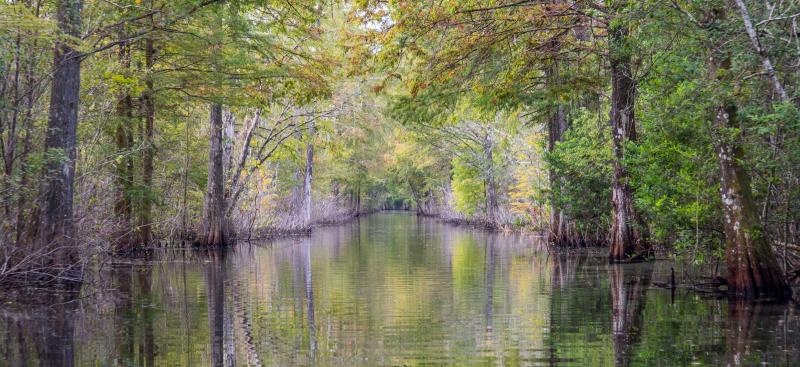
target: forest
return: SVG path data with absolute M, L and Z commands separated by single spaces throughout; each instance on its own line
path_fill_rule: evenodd
M 31 284 L 78 287 L 97 263 L 166 247 L 224 247 L 240 241 L 307 232 L 379 210 L 401 210 L 492 230 L 544 234 L 552 247 L 605 247 L 612 262 L 647 261 L 663 255 L 691 264 L 721 264 L 729 295 L 786 299 L 800 273 L 800 55 L 800 3 L 792 0 L 527 0 L 361 1 L 84 0 L 10 0 L 0 3 L 0 284 L 12 288 Z
M 90 366 L 281 366 L 764 365 L 800 365 L 800 73 L 800 0 L 0 0 L 0 366 Z

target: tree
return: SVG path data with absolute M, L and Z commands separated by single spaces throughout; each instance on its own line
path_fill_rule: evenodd
M 223 106 L 218 103 L 212 103 L 210 109 L 210 139 L 208 163 L 208 178 L 203 213 L 203 222 L 199 240 L 204 246 L 217 247 L 228 244 L 230 232 L 226 219 L 225 211 L 226 205 L 224 185 L 223 154 Z
M 784 278 L 758 216 L 750 185 L 750 177 L 740 163 L 744 156 L 740 135 L 737 131 L 737 107 L 730 94 L 734 82 L 731 78 L 731 55 L 725 44 L 727 38 L 719 24 L 725 21 L 727 15 L 722 5 L 716 4 L 710 10 L 711 16 L 707 24 L 703 24 L 709 32 L 709 41 L 707 45 L 708 61 L 708 81 L 719 90 L 714 97 L 714 106 L 710 113 L 711 127 L 720 170 L 720 193 L 723 205 L 724 225 L 726 240 L 726 252 L 725 257 L 728 269 L 728 291 L 740 297 L 757 297 L 770 296 L 784 299 L 791 295 L 791 291 Z
M 625 144 L 637 140 L 635 113 L 636 85 L 631 67 L 631 49 L 628 43 L 629 31 L 627 22 L 622 12 L 627 5 L 627 1 L 615 1 L 611 0 L 609 8 L 611 14 L 608 43 L 611 80 L 611 99 L 610 122 L 612 134 L 614 158 L 613 162 L 612 195 L 613 211 L 612 215 L 611 240 L 609 246 L 609 257 L 611 261 L 622 261 L 649 256 L 649 246 L 646 233 L 647 229 L 634 204 L 633 191 L 629 182 L 629 177 L 624 161 Z
M 36 241 L 37 247 L 53 254 L 45 260 L 49 268 L 64 272 L 64 276 L 74 280 L 80 280 L 81 270 L 76 264 L 78 260 L 78 252 L 75 244 L 73 214 L 73 194 L 76 151 L 76 135 L 80 89 L 80 55 L 73 42 L 80 36 L 81 16 L 83 2 L 79 0 L 60 0 L 57 4 L 57 19 L 62 35 L 55 45 L 53 62 L 54 68 L 45 146 L 47 162 L 42 183 L 40 211 L 37 237 Z

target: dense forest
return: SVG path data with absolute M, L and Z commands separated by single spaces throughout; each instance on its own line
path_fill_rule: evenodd
M 243 240 L 306 231 L 376 210 L 399 209 L 496 230 L 544 233 L 553 246 L 607 246 L 611 261 L 649 260 L 661 252 L 698 265 L 724 261 L 731 295 L 787 297 L 800 265 L 800 117 L 798 94 L 800 82 L 800 4 L 796 1 L 707 0 L 607 0 L 281 1 L 159 0 L 79 1 L 10 0 L 0 3 L 0 253 L 0 280 L 5 284 L 78 284 L 99 259 L 165 246 L 224 246 Z

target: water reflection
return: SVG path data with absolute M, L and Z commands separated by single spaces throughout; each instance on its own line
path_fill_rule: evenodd
M 52 294 L 36 295 L 36 303 L 29 305 L 16 305 L 2 311 L 2 328 L 4 332 L 2 348 L 4 362 L 0 361 L 0 365 L 18 366 L 27 365 L 32 361 L 37 361 L 40 365 L 49 366 L 73 366 L 75 359 L 75 323 L 74 314 L 77 308 L 77 294 L 68 293 L 66 294 Z
M 673 296 L 668 291 L 651 287 L 650 283 L 668 281 L 670 264 L 607 265 L 605 256 L 584 251 L 555 252 L 540 248 L 535 239 L 486 233 L 404 214 L 379 214 L 341 226 L 320 229 L 311 237 L 240 246 L 225 252 L 178 251 L 160 254 L 156 259 L 114 265 L 101 276 L 111 291 L 85 291 L 81 298 L 36 308 L 12 304 L 0 308 L 0 366 L 34 364 L 44 365 L 205 366 L 263 366 L 314 365 L 324 366 L 433 365 L 748 365 L 765 361 L 777 365 L 799 365 L 798 342 L 800 320 L 795 310 L 784 305 L 740 304 L 679 291 Z
M 634 355 L 636 347 L 641 340 L 645 302 L 645 296 L 651 280 L 652 272 L 649 264 L 637 264 L 626 267 L 616 264 L 610 266 L 610 271 L 612 299 L 612 327 L 615 361 L 616 366 L 629 366 Z

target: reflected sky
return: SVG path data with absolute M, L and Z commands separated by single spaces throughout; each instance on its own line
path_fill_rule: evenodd
M 224 252 L 178 251 L 158 254 L 153 260 L 113 264 L 99 272 L 100 285 L 86 290 L 80 299 L 55 301 L 46 306 L 5 305 L 0 310 L 0 366 L 37 365 L 120 366 L 355 366 L 414 366 L 463 365 L 473 366 L 576 365 L 638 366 L 701 365 L 800 365 L 800 316 L 792 306 L 729 302 L 680 291 L 674 293 L 651 286 L 655 281 L 667 279 L 672 264 L 665 262 L 629 265 L 608 265 L 602 251 L 547 251 L 535 238 L 492 234 L 402 213 L 386 213 L 368 216 L 347 224 L 317 229 L 311 237 L 279 240 L 267 243 L 243 244 Z

